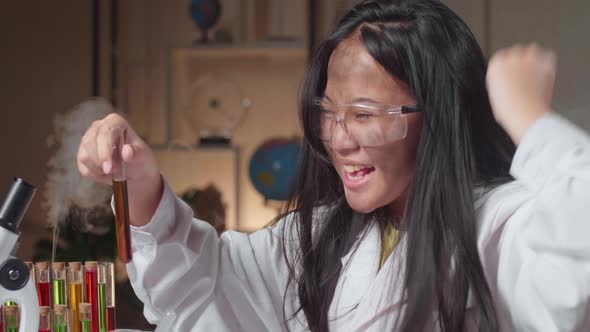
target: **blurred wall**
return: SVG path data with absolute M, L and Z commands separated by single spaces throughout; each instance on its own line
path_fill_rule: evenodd
M 52 125 L 53 118 L 56 113 L 65 112 L 91 94 L 91 14 L 90 1 L 68 0 L 54 0 L 50 1 L 16 1 L 3 4 L 0 13 L 0 39 L 2 43 L 0 54 L 0 115 L 0 151 L 3 160 L 0 164 L 0 194 L 3 198 L 15 176 L 24 178 L 39 188 L 20 229 L 25 233 L 21 238 L 20 255 L 25 258 L 30 256 L 33 242 L 44 232 L 45 211 L 41 209 L 42 193 L 46 172 L 46 163 L 50 156 L 46 140 L 53 130 Z
M 554 108 L 589 131 L 590 128 L 590 44 L 588 35 L 590 31 L 590 1 L 583 0 L 552 1 L 548 0 L 490 0 L 491 17 L 490 44 L 493 50 L 517 43 L 537 42 L 543 46 L 556 49 L 558 57 L 558 68 L 554 99 Z
M 587 35 L 590 31 L 590 0 L 571 0 L 559 2 L 547 0 L 446 0 L 443 2 L 456 11 L 468 24 L 478 39 L 485 53 L 489 56 L 493 51 L 519 43 L 537 42 L 544 47 L 553 48 L 558 56 L 558 68 L 553 103 L 554 109 L 584 128 L 590 130 L 590 52 L 590 46 Z

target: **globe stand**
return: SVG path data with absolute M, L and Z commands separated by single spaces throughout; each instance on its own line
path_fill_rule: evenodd
M 232 140 L 228 137 L 222 136 L 201 136 L 199 139 L 199 145 L 201 146 L 205 146 L 209 147 L 214 146 L 230 146 Z
M 210 43 L 211 40 L 210 39 L 208 35 L 209 30 L 207 29 L 201 29 L 201 35 L 200 39 L 195 40 L 193 44 L 194 45 L 201 45 Z

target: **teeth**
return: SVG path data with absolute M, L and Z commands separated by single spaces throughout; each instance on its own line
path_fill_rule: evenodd
M 366 175 L 354 176 L 353 176 L 349 174 L 350 175 L 348 175 L 350 179 L 354 181 L 358 181 L 364 178 L 365 176 Z
M 344 169 L 347 173 L 351 173 L 359 171 L 362 169 L 367 168 L 367 166 L 349 165 L 344 165 Z

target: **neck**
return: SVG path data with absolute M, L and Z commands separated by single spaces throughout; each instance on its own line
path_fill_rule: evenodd
M 395 217 L 401 219 L 405 213 L 408 192 L 408 188 L 406 188 L 402 194 L 396 199 L 392 202 L 391 202 L 389 206 L 391 214 Z

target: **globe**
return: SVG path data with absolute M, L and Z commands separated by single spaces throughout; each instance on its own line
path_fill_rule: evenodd
M 202 31 L 202 37 L 201 42 L 203 43 L 207 42 L 207 30 L 211 29 L 219 20 L 221 16 L 221 5 L 220 0 L 191 0 L 189 9 L 190 13 L 192 19 L 195 23 Z
M 249 163 L 249 176 L 252 183 L 256 190 L 267 200 L 274 200 L 283 201 L 288 199 L 290 189 L 296 174 L 296 169 L 300 151 L 300 142 L 296 139 L 289 139 L 275 138 L 263 142 L 255 151 Z

